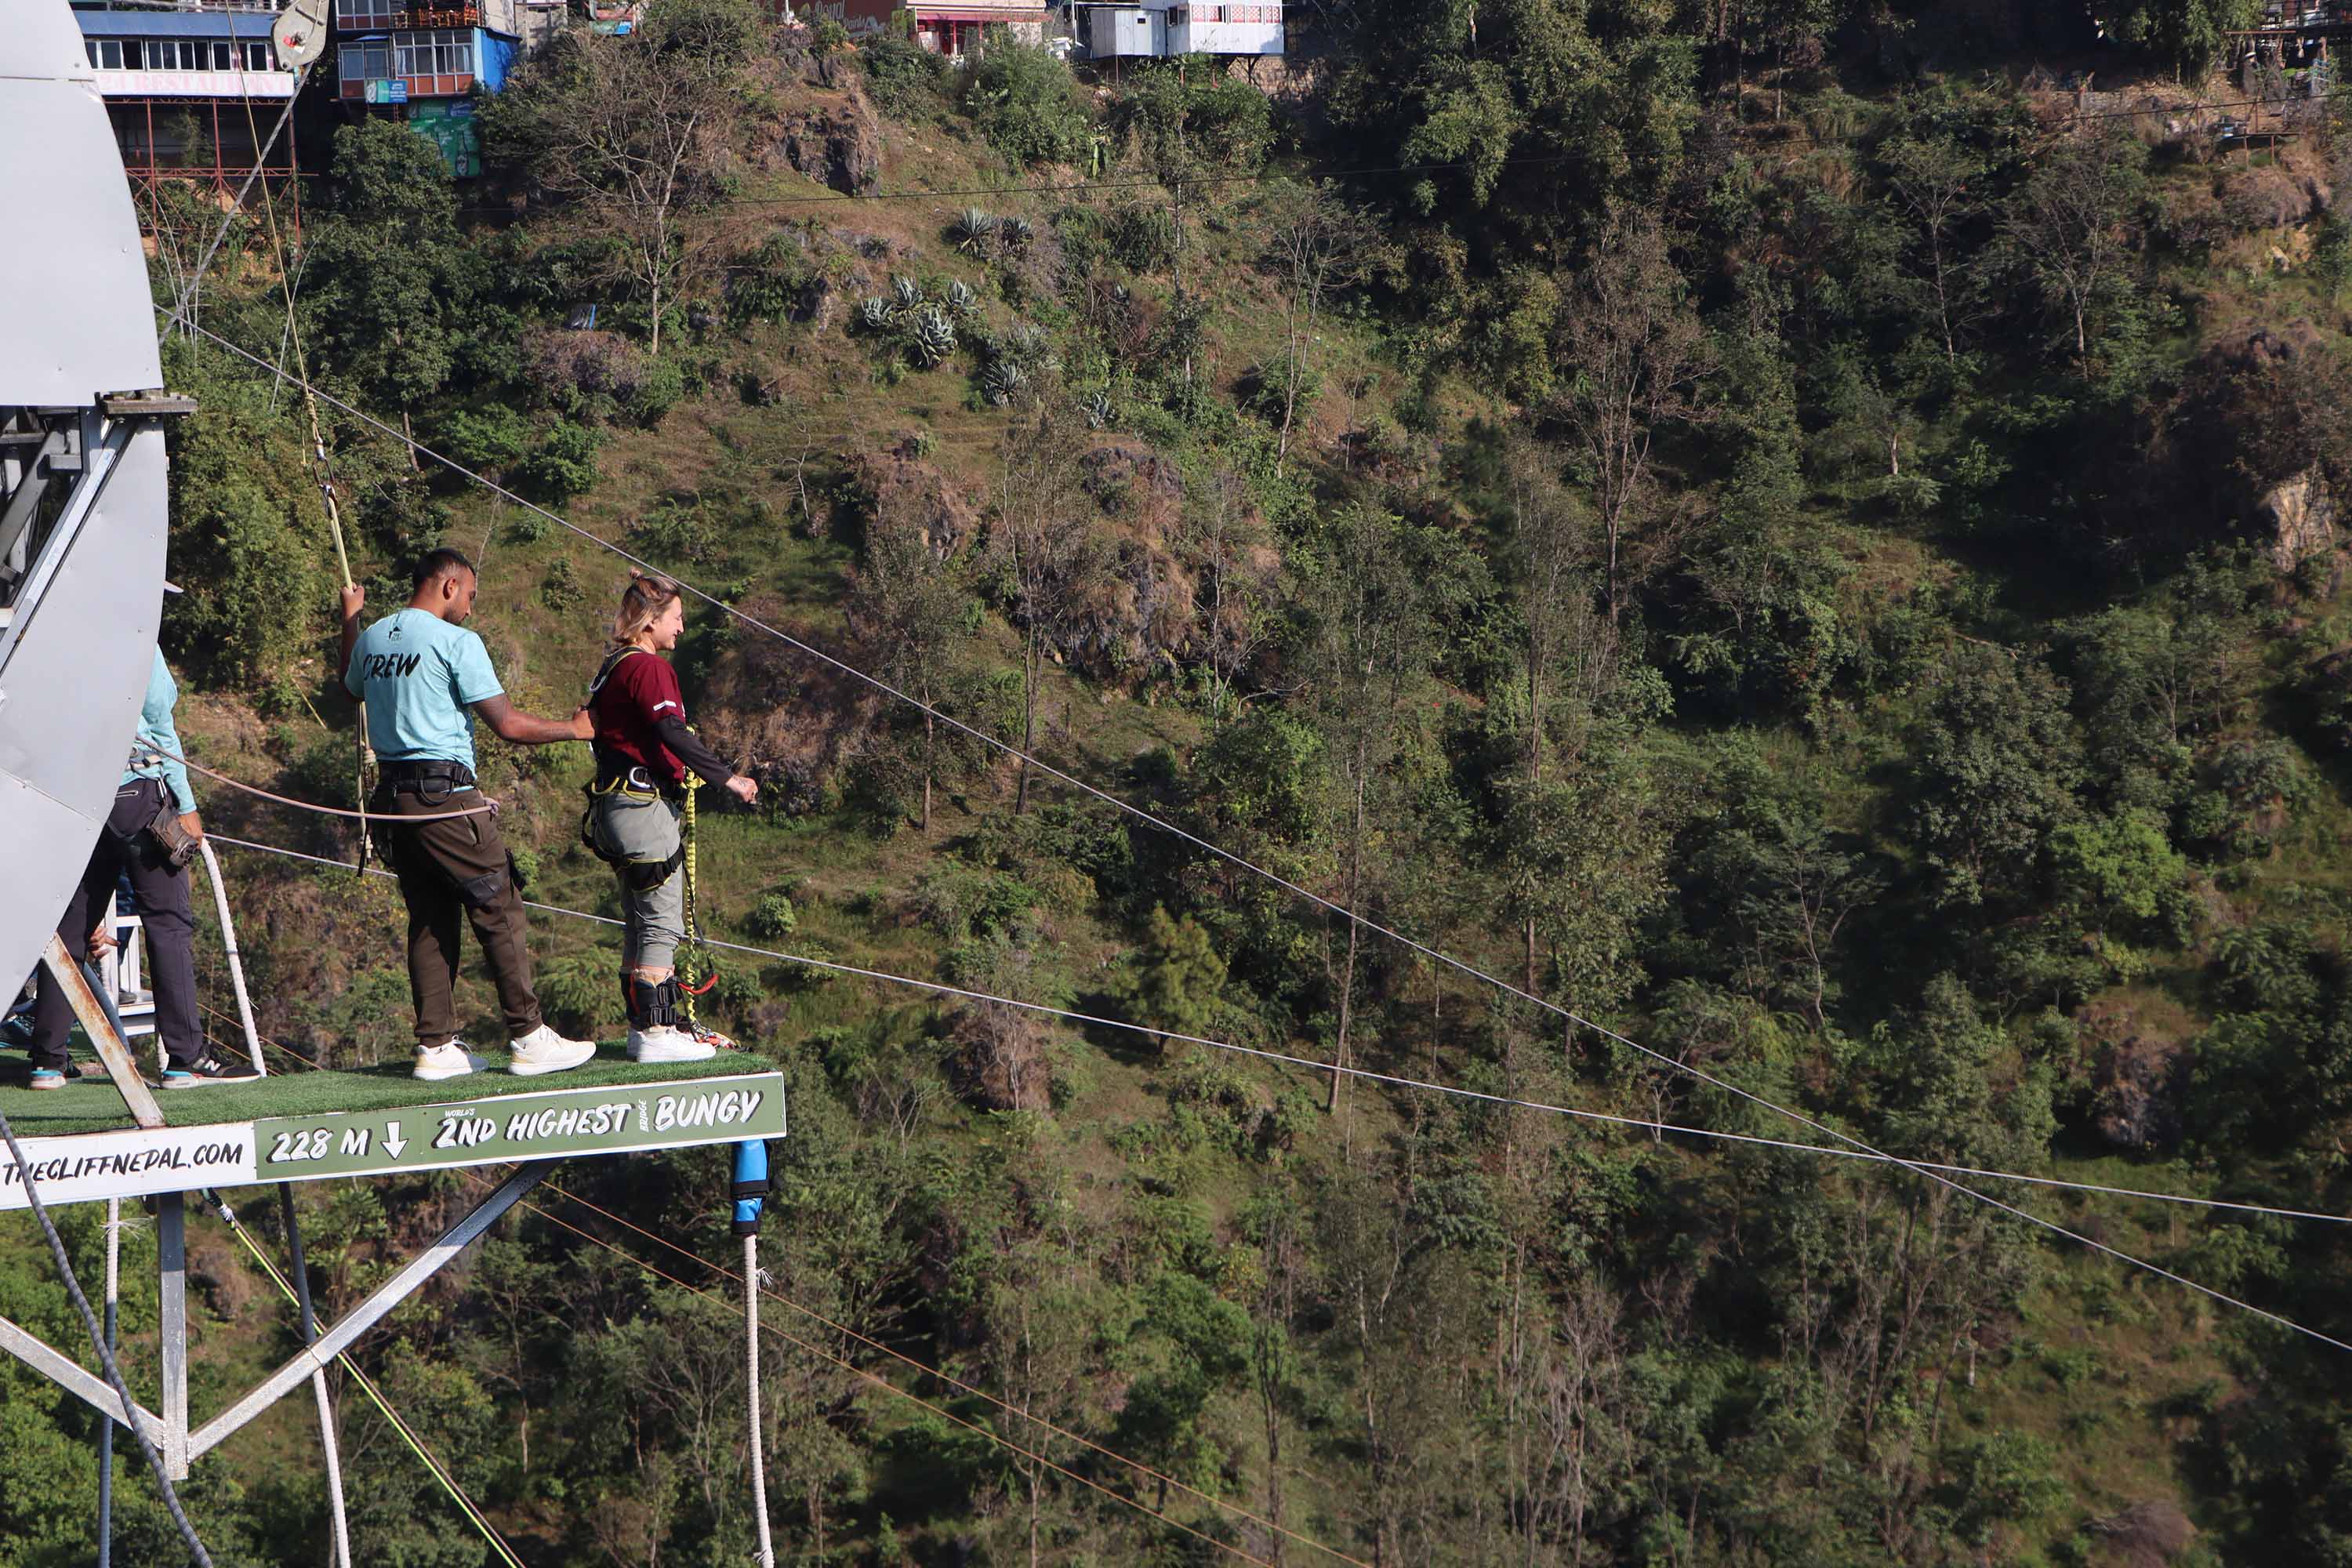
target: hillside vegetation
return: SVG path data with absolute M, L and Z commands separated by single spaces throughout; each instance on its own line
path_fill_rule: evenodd
M 742 611 L 695 606 L 678 660 L 698 730 L 764 784 L 759 811 L 703 811 L 702 907 L 712 936 L 1164 1030 L 1139 1034 L 730 952 L 707 1005 L 789 1079 L 792 1117 L 764 1257 L 774 1276 L 766 1453 L 783 1552 L 797 1563 L 1777 1564 L 2313 1565 L 2352 1561 L 2345 1351 L 2131 1265 L 2137 1258 L 2326 1335 L 2352 1340 L 2343 1227 L 1706 1140 L 1653 1123 L 2337 1215 L 2352 1205 L 2352 630 L 2336 511 L 2352 477 L 2352 229 L 2336 211 L 2352 137 L 2320 102 L 2275 146 L 2216 138 L 2231 0 L 2137 0 L 2079 19 L 1996 1 L 1363 0 L 1318 11 L 1315 58 L 1259 77 L 1198 60 L 1081 81 L 1048 53 L 1002 43 L 967 71 L 902 42 L 772 27 L 736 0 L 664 0 L 634 38 L 565 37 L 483 109 L 489 176 L 453 188 L 426 144 L 381 121 L 337 130 L 289 262 L 257 216 L 205 282 L 204 325 L 277 362 L 291 284 L 307 370 L 381 426 L 322 406 L 356 563 L 380 612 L 420 550 L 453 543 L 483 563 L 479 627 L 520 707 L 568 712 L 593 668 L 629 551 Z M 362 1360 L 531 1564 L 742 1563 L 751 1542 L 732 1286 L 662 1243 L 731 1265 L 721 1156 L 711 1151 L 570 1169 L 550 1215 L 520 1215 L 365 1344 Z M 172 655 L 202 761 L 257 785 L 342 805 L 354 789 L 350 710 L 331 691 L 334 569 L 297 394 L 207 338 L 179 335 L 167 362 L 203 408 L 175 437 Z M 411 1037 L 391 885 L 242 851 L 226 854 L 268 1035 L 330 1066 L 399 1059 Z M 318 1561 L 324 1500 L 307 1411 L 291 1403 L 198 1468 L 190 1510 L 223 1564 Z M 14 1366 L 0 1369 L 0 1565 L 88 1561 L 89 1418 Z M 398 1440 L 348 1388 L 341 1407 L 362 1562 L 457 1568 L 495 1559 Z M 611 875 L 576 842 L 584 747 L 515 751 L 485 739 L 485 773 L 539 900 L 616 915 Z M 350 1301 L 470 1197 L 457 1178 L 302 1193 L 327 1300 Z M 200 1365 L 259 1366 L 288 1348 L 291 1318 L 205 1222 Z M 536 921 L 541 994 L 561 1027 L 618 1036 L 617 932 L 550 915 Z M 348 859 L 339 826 L 206 788 L 212 829 Z M 0 1311 L 69 1340 L 66 1305 L 17 1225 Z M 157 287 L 167 298 L 217 214 L 158 204 Z M 173 1561 L 144 1477 L 118 1475 L 136 1562 Z M 389 426 L 536 504 L 507 500 L 386 438 Z M 811 644 L 957 721 L 950 725 L 772 634 Z M 1171 1035 L 1380 1074 L 1347 1079 Z

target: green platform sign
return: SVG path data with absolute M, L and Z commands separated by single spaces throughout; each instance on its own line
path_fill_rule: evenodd
M 786 1125 L 781 1075 L 765 1074 L 505 1096 L 468 1102 L 262 1120 L 254 1123 L 255 1179 L 268 1183 L 621 1152 L 785 1136 Z

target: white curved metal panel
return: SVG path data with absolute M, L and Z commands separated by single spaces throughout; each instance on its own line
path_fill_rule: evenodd
M 137 218 L 114 136 L 72 12 L 64 0 L 8 0 L 0 31 L 0 145 L 11 149 L 5 188 L 10 233 L 0 247 L 0 296 L 9 306 L 0 328 L 0 405 L 80 405 L 100 394 L 152 387 L 160 382 L 157 340 Z
M 160 607 L 167 519 L 165 438 L 152 419 L 102 428 L 98 404 L 105 395 L 160 385 L 158 343 L 138 225 L 117 147 L 74 17 L 65 0 L 5 0 L 7 21 L 0 26 L 0 144 L 14 149 L 6 187 L 10 221 L 0 256 L 0 408 L 87 410 L 87 467 L 73 481 L 0 637 L 0 997 L 34 966 L 110 808 L 151 668 Z

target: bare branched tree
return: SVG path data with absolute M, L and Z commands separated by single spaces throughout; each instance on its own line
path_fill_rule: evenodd
M 1664 429 L 1698 416 L 1697 390 L 1713 367 L 1708 344 L 1670 252 L 1667 234 L 1655 217 L 1647 214 L 1611 223 L 1588 269 L 1579 278 L 1568 311 L 1564 338 L 1566 390 L 1556 410 L 1591 485 L 1605 546 L 1604 586 L 1611 626 L 1620 623 L 1630 568 L 1638 576 L 1655 567 L 1672 549 L 1675 510 L 1659 500 L 1654 479 L 1655 444 Z
M 968 639 L 964 613 L 968 599 L 961 563 L 950 552 L 950 542 L 929 531 L 920 509 L 900 494 L 885 499 L 866 528 L 864 557 L 850 577 L 849 618 L 888 680 L 924 704 L 923 783 L 920 826 L 929 829 L 936 773 L 936 721 L 933 714 L 961 645 Z
M 1025 811 L 1036 728 L 1037 701 L 1045 666 L 1056 647 L 1064 645 L 1107 560 L 1092 525 L 1091 504 L 1079 483 L 1080 426 L 1056 389 L 1042 393 L 1009 428 L 999 450 L 1003 468 L 997 485 L 990 549 L 1008 569 L 1014 592 L 1013 612 L 1023 636 L 1023 759 L 1019 766 L 1015 815 Z
M 719 252 L 719 235 L 694 216 L 724 194 L 732 141 L 747 100 L 742 87 L 758 18 L 737 0 L 689 0 L 661 11 L 635 34 L 605 37 L 575 28 L 561 34 L 492 106 L 495 142 L 511 149 L 510 161 L 541 199 L 570 210 L 584 236 L 610 240 L 610 281 L 641 289 L 650 310 L 652 348 L 659 350 L 663 314 L 704 275 Z M 736 34 L 742 17 L 751 16 L 750 30 Z
M 1359 278 L 1378 239 L 1378 230 L 1367 216 L 1348 205 L 1328 181 L 1274 186 L 1264 205 L 1268 229 L 1265 262 L 1279 282 L 1285 300 L 1285 347 L 1283 399 L 1275 475 L 1279 478 L 1286 468 L 1302 384 L 1309 373 L 1321 317 L 1328 294 Z
M 1196 609 L 1202 654 L 1209 667 L 1209 712 L 1222 720 L 1233 700 L 1236 682 L 1272 634 L 1281 563 L 1240 476 L 1222 468 L 1189 496 L 1179 544 L 1186 565 L 1194 575 Z

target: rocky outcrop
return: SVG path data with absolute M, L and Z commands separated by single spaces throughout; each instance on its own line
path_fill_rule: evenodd
M 2336 550 L 2337 506 L 2325 478 L 2315 467 L 2277 486 L 2263 497 L 2258 508 L 2263 542 L 2274 567 L 2283 574 L 2294 572 L 2304 562 Z
M 2139 1016 L 2128 1007 L 2094 1004 L 2076 1017 L 2090 1047 L 2091 1120 L 2103 1138 L 2119 1147 L 2136 1150 L 2167 1147 L 2178 1141 L 2181 1132 L 2180 1090 L 2185 1057 L 2180 1042 L 2143 1027 Z
M 2087 1532 L 2102 1540 L 2116 1568 L 2166 1568 L 2181 1558 L 2189 1550 L 2198 1532 L 2178 1502 L 2169 1497 L 2135 1502 L 2114 1515 L 2090 1522 Z
M 853 85 L 833 104 L 787 113 L 776 125 L 774 152 L 782 163 L 845 195 L 861 195 L 874 188 L 881 177 L 884 142 L 880 121 L 861 90 Z
M 891 451 L 860 454 L 853 462 L 851 474 L 866 518 L 887 517 L 919 528 L 932 552 L 942 560 L 962 549 L 973 539 L 979 530 L 979 513 L 968 497 L 933 464 L 915 455 L 910 443 Z

